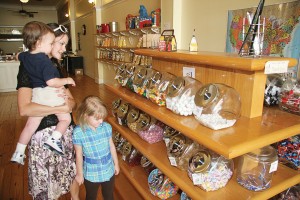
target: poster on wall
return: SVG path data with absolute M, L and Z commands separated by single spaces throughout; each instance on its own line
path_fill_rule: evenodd
M 262 54 L 265 55 L 280 57 L 289 57 L 294 58 L 298 60 L 298 65 L 291 68 L 289 68 L 289 76 L 295 77 L 300 76 L 300 63 L 299 65 L 300 59 L 300 0 L 296 1 L 266 6 L 264 6 L 261 18 L 265 18 L 265 23 L 264 40 L 263 45 Z M 243 20 L 246 16 L 248 12 L 255 13 L 256 8 L 245 8 L 247 9 L 232 10 L 228 11 L 228 23 L 227 27 L 226 48 L 226 52 L 234 53 L 238 53 L 242 45 L 243 41 Z

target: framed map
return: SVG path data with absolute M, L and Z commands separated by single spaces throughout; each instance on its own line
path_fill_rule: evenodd
M 274 5 L 264 6 L 261 18 L 265 18 L 265 27 L 263 47 L 263 55 L 286 57 L 294 58 L 298 60 L 298 65 L 293 67 L 294 68 L 289 68 L 289 75 L 295 77 L 300 76 L 299 57 L 300 59 L 300 0 L 291 2 L 279 4 Z M 227 38 L 226 39 L 226 52 L 238 53 L 242 45 L 243 39 L 243 19 L 247 16 L 247 12 L 255 13 L 256 7 L 251 8 L 236 10 L 230 10 L 228 13 Z

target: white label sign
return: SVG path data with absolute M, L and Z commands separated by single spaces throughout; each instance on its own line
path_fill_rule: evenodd
M 177 166 L 177 163 L 175 158 L 173 157 L 169 157 L 170 164 L 173 166 Z
M 273 162 L 272 161 L 269 171 L 269 173 L 271 173 L 275 171 L 277 171 L 278 165 L 278 160 Z
M 288 65 L 289 61 L 267 61 L 265 65 L 265 69 L 264 73 L 266 74 L 281 73 L 286 73 L 288 70 Z

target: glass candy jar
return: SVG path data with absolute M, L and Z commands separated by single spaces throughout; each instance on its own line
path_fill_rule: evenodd
M 117 113 L 118 109 L 122 102 L 123 101 L 119 98 L 117 99 L 115 99 L 112 103 L 112 113 L 114 117 L 117 117 Z
M 164 128 L 163 137 L 164 143 L 165 141 L 166 146 L 168 146 L 170 139 L 174 136 L 178 134 L 179 134 L 179 132 L 171 127 L 166 125 Z
M 266 86 L 264 94 L 264 105 L 270 106 L 279 104 L 278 103 L 279 97 L 283 83 L 283 78 L 281 75 L 277 74 L 271 74 L 267 76 Z
M 199 145 L 183 135 L 184 134 L 177 134 L 171 138 L 169 143 L 167 147 L 167 152 L 169 160 L 171 165 L 176 167 L 182 170 L 187 170 L 188 166 L 189 157 L 199 149 Z
M 148 184 L 151 194 L 160 198 L 161 199 L 166 199 L 170 198 L 176 194 L 177 194 L 179 188 L 166 176 L 158 169 L 153 169 L 155 170 L 152 170 L 148 177 Z
M 259 191 L 264 190 L 270 187 L 272 179 L 273 173 L 277 170 L 278 162 L 277 152 L 274 148 L 270 146 L 265 147 L 261 148 L 243 155 L 239 159 L 237 173 L 237 182 L 241 185 L 249 190 L 255 191 Z
M 135 166 L 139 165 L 142 157 L 142 154 L 137 150 L 127 141 L 123 144 L 121 151 L 122 156 L 122 160 L 124 160 L 126 162 L 131 166 Z
M 155 169 L 155 167 L 153 163 L 149 160 L 148 159 L 147 157 L 143 156 L 142 155 L 141 161 L 140 163 L 144 170 L 146 171 L 147 175 L 149 175 L 151 171 Z
M 118 132 L 114 132 L 113 134 L 113 138 L 112 138 L 116 148 L 117 152 L 121 152 L 122 147 L 123 145 L 126 141 L 126 139 L 122 137 L 120 133 Z
M 118 107 L 117 114 L 117 119 L 119 124 L 122 125 L 127 125 L 127 115 L 130 109 L 131 105 L 128 103 L 124 102 Z
M 300 79 L 296 80 L 297 79 L 288 79 L 288 80 L 284 82 L 283 87 L 282 85 L 279 101 L 279 105 L 280 109 L 295 114 L 300 115 Z
M 149 87 L 146 90 L 146 94 L 148 99 L 149 99 L 154 103 L 160 106 L 165 106 L 166 104 L 167 87 L 172 80 L 176 78 L 176 76 L 167 72 L 162 72 L 156 71 L 150 79 L 149 83 Z
M 194 100 L 196 105 L 194 109 L 193 113 L 195 117 L 199 122 L 205 126 L 210 128 L 216 130 L 233 126 L 237 120 L 240 116 L 241 104 L 240 97 L 237 91 L 230 87 L 224 84 L 207 84 L 200 88 L 197 92 Z
M 193 184 L 198 186 L 202 189 L 206 191 L 214 191 L 219 189 L 225 186 L 233 175 L 233 161 L 225 158 L 209 150 L 201 149 L 191 156 L 189 160 L 188 169 L 188 175 L 193 182 Z
M 150 78 L 154 72 L 154 70 L 149 68 L 143 67 L 141 67 L 137 72 L 134 77 L 133 80 L 133 84 L 134 92 L 142 96 L 146 97 L 146 88 L 148 85 L 148 81 L 149 83 Z
M 122 65 L 117 66 L 116 71 L 115 81 L 116 79 L 117 81 L 121 86 L 123 84 L 123 80 L 124 80 L 126 74 L 125 71 L 126 73 L 125 69 L 126 71 L 126 65 L 124 64 L 120 64 Z
M 174 113 L 185 116 L 192 115 L 195 105 L 194 100 L 195 94 L 199 89 L 202 85 L 203 84 L 199 81 L 190 77 L 186 76 L 187 77 L 178 77 L 173 80 L 168 86 L 167 91 L 166 103 L 166 107 L 174 112 Z
M 140 116 L 137 121 L 137 125 L 138 135 L 144 140 L 151 144 L 154 143 L 158 142 L 163 140 L 163 132 L 164 124 L 149 115 L 145 113 L 141 113 Z
M 137 127 L 137 121 L 140 115 L 140 110 L 134 107 L 131 107 L 127 115 L 127 125 L 129 128 L 131 130 L 136 133 L 138 132 Z
M 142 67 L 141 66 L 131 65 L 129 66 L 131 67 L 127 67 L 126 70 L 126 87 L 132 91 L 134 92 L 133 81 L 134 78 L 137 73 L 138 69 Z

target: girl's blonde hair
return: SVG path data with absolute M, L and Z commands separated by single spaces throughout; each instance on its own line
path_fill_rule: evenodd
M 81 103 L 78 108 L 76 116 L 77 122 L 80 126 L 80 127 L 84 129 L 88 126 L 87 117 L 89 116 L 93 116 L 97 118 L 105 119 L 107 116 L 107 110 L 105 105 L 98 96 L 87 96 Z

